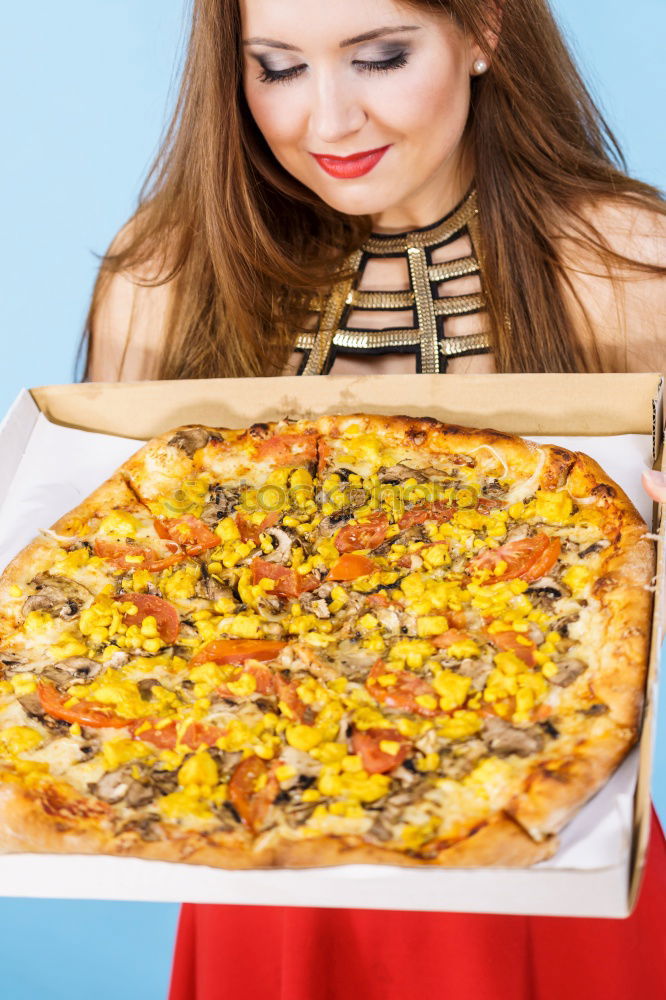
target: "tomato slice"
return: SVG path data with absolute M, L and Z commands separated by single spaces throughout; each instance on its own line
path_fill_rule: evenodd
M 172 550 L 171 554 L 165 557 L 161 557 L 150 547 L 110 541 L 106 539 L 95 539 L 94 544 L 95 555 L 113 563 L 120 569 L 127 570 L 145 569 L 151 572 L 158 572 L 184 559 L 187 555 L 172 542 L 167 543 Z M 141 556 L 142 560 L 137 563 L 136 556 Z
M 489 497 L 480 497 L 476 506 L 476 510 L 480 513 L 488 513 L 493 510 L 502 507 L 503 505 L 502 501 Z
M 279 701 L 284 703 L 295 719 L 302 723 L 304 720 L 307 707 L 303 702 L 297 692 L 298 682 L 295 680 L 289 680 L 278 674 L 275 678 L 275 683 Z
M 431 641 L 438 648 L 443 649 L 447 649 L 451 646 L 459 642 L 470 639 L 471 637 L 469 632 L 456 628 L 450 628 L 445 632 L 433 637 Z
M 384 594 L 380 594 L 371 594 L 366 597 L 366 602 L 371 606 L 380 608 L 399 607 L 397 603 L 393 602 Z
M 348 524 L 341 528 L 334 539 L 335 546 L 341 554 L 361 549 L 373 549 L 382 543 L 385 539 L 389 524 L 388 518 L 385 513 L 379 513 L 372 516 L 367 522 L 360 524 Z
M 449 624 L 450 628 L 453 628 L 465 630 L 467 623 L 467 615 L 465 611 L 461 610 L 455 610 L 447 609 L 445 612 L 445 616 Z
M 229 798 L 245 825 L 255 832 L 261 825 L 272 803 L 278 795 L 280 789 L 278 780 L 263 760 L 254 754 L 240 762 L 234 770 L 229 783 Z
M 197 555 L 220 544 L 220 540 L 216 534 L 208 528 L 205 523 L 191 514 L 184 514 L 177 518 L 155 519 L 153 523 L 159 536 L 164 539 L 169 539 L 182 547 L 187 555 Z
M 372 728 L 365 730 L 355 729 L 352 736 L 352 745 L 355 753 L 361 757 L 363 767 L 370 774 L 385 773 L 392 770 L 404 761 L 409 754 L 412 746 L 411 741 L 402 735 L 395 729 Z M 398 749 L 393 753 L 382 750 L 380 744 L 386 740 L 398 744 Z
M 327 580 L 334 581 L 351 581 L 374 572 L 377 567 L 377 563 L 372 559 L 364 555 L 357 554 L 345 553 L 334 565 L 327 576 Z
M 269 459 L 277 466 L 290 465 L 298 466 L 317 460 L 317 442 L 316 431 L 302 433 L 274 435 L 262 441 L 256 442 L 256 457 L 259 462 Z
M 272 562 L 256 558 L 251 565 L 253 580 L 255 585 L 262 579 L 269 579 L 275 581 L 275 585 L 269 594 L 287 597 L 296 598 L 301 594 L 315 589 L 320 585 L 320 581 L 311 574 L 303 575 L 298 574 L 295 570 Z
M 556 537 L 551 539 L 549 547 L 543 553 L 521 577 L 526 581 L 533 582 L 548 574 L 557 562 L 561 552 L 561 539 Z
M 506 567 L 500 575 L 485 582 L 489 583 L 522 577 L 528 579 L 526 574 L 536 564 L 542 565 L 542 558 L 547 551 L 551 550 L 551 567 L 557 559 L 557 554 L 552 560 L 552 549 L 550 537 L 544 533 L 539 534 L 510 542 L 493 549 L 485 550 L 473 558 L 468 565 L 468 569 L 489 569 L 493 571 L 500 562 L 506 563 Z
M 230 663 L 241 663 L 250 658 L 261 661 L 273 660 L 288 643 L 278 640 L 254 639 L 218 639 L 210 642 L 190 659 L 190 667 L 209 661 L 221 664 Z
M 255 679 L 256 687 L 255 692 L 264 695 L 274 695 L 276 691 L 276 679 L 274 674 L 269 668 L 257 663 L 249 663 L 237 668 L 227 682 L 222 684 L 216 689 L 219 694 L 226 698 L 241 701 L 242 697 L 232 692 L 228 686 L 228 681 L 236 681 L 245 673 L 252 675 Z
M 427 708 L 417 702 L 417 696 L 432 695 L 437 700 L 436 692 L 430 684 L 409 671 L 389 671 L 383 660 L 379 659 L 374 665 L 366 680 L 366 687 L 368 691 L 377 701 L 390 707 L 429 717 L 435 716 L 438 712 L 437 708 L 433 709 Z M 389 674 L 396 679 L 394 684 L 386 687 L 379 683 L 378 678 Z
M 317 470 L 317 475 L 322 481 L 326 479 L 328 472 L 335 471 L 327 468 L 329 460 L 333 453 L 333 448 L 329 441 L 323 437 L 319 439 L 317 450 L 318 455 Z
M 535 642 L 529 641 L 529 646 L 518 640 L 519 635 L 524 639 L 523 635 L 512 630 L 508 630 L 500 632 L 494 632 L 488 635 L 488 639 L 499 649 L 503 651 L 512 651 L 524 662 L 529 666 L 534 666 L 536 662 L 534 654 L 536 647 Z
M 455 508 L 450 507 L 443 501 L 436 501 L 432 503 L 415 507 L 405 511 L 399 522 L 399 528 L 405 529 L 417 524 L 422 524 L 430 520 L 436 521 L 438 523 L 448 522 L 456 512 Z
M 71 706 L 65 707 L 65 702 L 69 701 L 69 696 L 61 694 L 51 683 L 39 682 L 37 689 L 38 697 L 45 712 L 55 718 L 88 726 L 92 728 L 122 728 L 130 725 L 133 720 L 123 719 L 106 710 L 101 706 L 93 702 L 82 700 Z
M 251 540 L 258 544 L 260 540 L 260 534 L 268 528 L 274 526 L 280 519 L 280 511 L 275 511 L 269 513 L 265 516 L 260 524 L 256 525 L 251 523 L 243 514 L 239 513 L 236 516 L 235 521 L 243 541 Z
M 123 617 L 123 624 L 128 625 L 140 625 L 147 616 L 155 616 L 158 633 L 163 641 L 169 645 L 173 644 L 177 640 L 180 628 L 180 619 L 176 608 L 165 599 L 147 594 L 123 593 L 117 596 L 116 600 L 120 602 L 130 602 L 137 607 L 137 614 L 126 613 Z
M 174 720 L 170 720 L 166 726 L 158 728 L 156 719 L 150 720 L 141 719 L 132 721 L 129 727 L 134 737 L 142 741 L 150 743 L 160 749 L 172 749 L 177 745 L 178 723 Z M 182 734 L 178 742 L 194 750 L 201 746 L 213 746 L 217 740 L 226 735 L 226 730 L 215 726 L 198 721 L 192 721 Z M 151 727 L 138 731 L 148 720 Z

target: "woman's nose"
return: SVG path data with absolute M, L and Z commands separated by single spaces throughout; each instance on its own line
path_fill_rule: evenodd
M 315 137 L 324 143 L 335 143 L 360 130 L 367 120 L 367 116 L 353 88 L 327 75 L 318 82 L 313 101 L 314 101 L 311 113 L 311 129 Z

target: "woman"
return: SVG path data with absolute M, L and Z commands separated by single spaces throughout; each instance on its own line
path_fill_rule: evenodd
M 653 189 L 627 177 L 610 159 L 618 150 L 579 78 L 544 0 L 433 0 L 400 4 L 392 0 L 198 0 L 178 107 L 137 212 L 103 261 L 89 316 L 85 378 L 106 380 L 330 372 L 663 371 L 666 348 L 663 326 L 666 227 L 664 206 Z M 172 1000 L 267 996 L 345 998 L 353 990 L 371 997 L 538 997 L 656 997 L 664 980 L 666 849 L 655 818 L 648 871 L 636 914 L 623 921 L 184 906 L 172 983 Z M 645 482 L 655 498 L 661 487 Z

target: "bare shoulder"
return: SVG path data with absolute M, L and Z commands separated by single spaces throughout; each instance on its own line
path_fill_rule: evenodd
M 609 267 L 594 253 L 579 244 L 574 223 L 566 227 L 560 245 L 569 284 L 566 294 L 582 340 L 589 342 L 592 334 L 599 349 L 604 371 L 663 371 L 666 363 L 666 274 L 659 274 L 656 268 L 666 269 L 666 216 L 634 202 L 607 199 L 588 204 L 582 211 L 584 221 L 594 228 L 600 239 L 612 252 L 628 259 L 627 263 L 617 262 Z
M 153 283 L 160 277 L 161 262 L 149 261 L 140 267 L 107 275 L 100 281 L 97 303 L 93 318 L 91 336 L 89 376 L 92 381 L 130 381 L 156 378 L 173 287 L 173 281 L 160 284 Z M 133 236 L 133 219 L 118 232 L 109 249 L 110 254 L 118 253 L 127 247 Z

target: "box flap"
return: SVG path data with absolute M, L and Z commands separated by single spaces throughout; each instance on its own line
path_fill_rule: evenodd
M 41 411 L 56 423 L 144 440 L 187 423 L 205 423 L 211 426 L 243 427 L 250 423 L 287 417 L 309 417 L 328 412 L 396 412 L 392 400 L 406 398 L 411 388 L 413 402 L 404 408 L 413 416 L 432 416 L 441 420 L 473 426 L 490 426 L 509 433 L 544 435 L 549 434 L 607 435 L 630 433 L 653 434 L 657 416 L 652 401 L 658 400 L 661 375 L 639 372 L 635 374 L 436 375 L 330 376 L 235 379 L 214 379 L 129 383 L 89 383 L 36 388 L 31 391 Z

